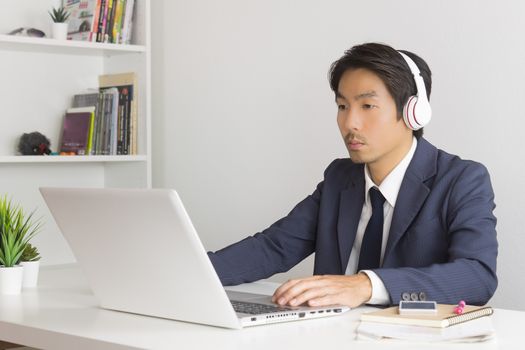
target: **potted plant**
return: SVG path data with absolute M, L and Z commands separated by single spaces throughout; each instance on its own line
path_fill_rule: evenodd
M 58 8 L 53 8 L 49 13 L 53 21 L 52 28 L 52 36 L 54 39 L 65 40 L 67 39 L 68 24 L 66 22 L 70 15 L 70 13 L 62 6 Z
M 37 286 L 38 277 L 39 271 L 40 256 L 37 248 L 29 243 L 27 243 L 23 252 L 20 259 L 20 265 L 23 266 L 23 275 L 22 288 L 32 288 Z
M 33 213 L 26 215 L 20 206 L 14 206 L 9 199 L 5 195 L 0 201 L 0 294 L 19 294 L 22 286 L 23 272 L 23 266 L 17 265 L 28 242 L 40 230 L 40 222 L 32 222 Z

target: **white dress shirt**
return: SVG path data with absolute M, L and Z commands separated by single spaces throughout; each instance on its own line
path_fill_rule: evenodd
M 365 230 L 372 213 L 372 208 L 369 196 L 369 189 L 373 187 L 377 187 L 385 199 L 384 206 L 384 218 L 382 242 L 380 262 L 381 267 L 383 263 L 383 259 L 388 239 L 393 214 L 397 198 L 403 178 L 417 147 L 417 140 L 414 136 L 412 145 L 409 151 L 396 167 L 391 171 L 383 181 L 380 186 L 377 186 L 370 177 L 367 164 L 364 168 L 365 178 L 365 198 L 354 242 L 345 274 L 350 275 L 355 274 L 357 269 L 361 246 Z M 380 304 L 385 305 L 390 303 L 390 297 L 381 279 L 372 270 L 363 270 L 367 275 L 371 281 L 372 287 L 372 295 L 370 299 L 367 303 L 372 304 Z

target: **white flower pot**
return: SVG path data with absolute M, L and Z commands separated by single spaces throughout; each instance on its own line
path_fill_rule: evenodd
M 20 294 L 22 285 L 23 275 L 23 266 L 17 265 L 13 267 L 8 267 L 0 266 L 0 294 Z
M 25 288 L 33 288 L 37 286 L 38 277 L 39 271 L 39 265 L 40 261 L 24 261 L 19 264 L 24 267 L 23 268 L 23 276 L 22 287 Z
M 68 27 L 68 23 L 57 23 L 53 22 L 52 25 L 52 38 L 60 40 L 67 40 Z

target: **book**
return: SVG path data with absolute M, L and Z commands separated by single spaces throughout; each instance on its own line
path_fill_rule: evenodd
M 93 107 L 95 108 L 92 132 L 93 133 L 92 140 L 92 145 L 90 154 L 94 155 L 101 154 L 98 151 L 99 146 L 98 146 L 101 141 L 99 135 L 97 131 L 101 126 L 102 112 L 101 110 L 102 106 L 99 94 L 98 92 L 89 92 L 91 93 L 78 94 L 74 95 L 73 99 L 72 108 L 85 107 Z
M 132 24 L 134 8 L 134 0 L 126 0 L 125 9 L 124 7 L 122 23 L 121 35 L 120 39 L 121 39 L 120 43 L 127 44 L 131 44 L 132 34 Z
M 107 108 L 105 111 L 106 115 L 105 120 L 104 145 L 102 154 L 109 154 L 113 155 L 117 154 L 117 136 L 118 126 L 119 104 L 119 90 L 116 88 L 111 88 L 107 89 L 102 90 L 105 96 Z
M 92 30 L 90 36 L 90 41 L 95 42 L 97 41 L 98 30 L 98 26 L 100 15 L 100 9 L 102 5 L 102 0 L 97 0 L 97 6 L 96 4 L 94 15 L 95 13 Z
M 122 25 L 122 15 L 124 8 L 124 0 L 115 0 L 114 4 L 113 5 L 113 20 L 111 24 L 111 42 L 115 44 L 118 44 L 120 39 L 120 32 Z
M 104 33 L 103 34 L 104 29 L 103 25 L 104 23 L 104 19 L 106 14 L 107 4 L 107 0 L 101 0 L 99 11 L 98 19 L 97 28 L 96 42 L 102 42 Z
M 106 27 L 108 15 L 109 4 L 110 0 L 102 0 L 101 9 L 101 14 L 99 20 L 99 24 L 98 26 L 99 30 L 97 34 L 97 41 L 100 42 L 104 42 L 105 40 L 106 31 Z
M 494 337 L 495 331 L 490 317 L 482 317 L 471 321 L 455 325 L 454 326 L 441 328 L 406 325 L 361 321 L 356 330 L 357 339 L 362 340 L 377 340 L 390 339 L 414 341 L 425 342 L 479 342 L 488 340 Z
M 90 154 L 92 146 L 93 127 L 95 107 L 85 107 L 81 108 L 71 108 L 67 110 L 64 119 L 60 152 L 72 152 L 78 155 L 86 155 Z
M 116 154 L 137 154 L 137 144 L 138 130 L 137 125 L 138 121 L 137 106 L 137 81 L 136 74 L 132 72 L 130 73 L 112 74 L 99 76 L 99 86 L 101 91 L 110 88 L 117 88 L 119 95 L 117 126 L 117 149 Z
M 93 32 L 97 25 L 96 18 L 97 20 L 97 0 L 66 0 L 64 6 L 65 9 L 70 13 L 70 17 L 68 19 L 68 33 L 67 38 L 70 40 L 92 41 Z
M 112 41 L 112 24 L 114 16 L 114 5 L 115 1 L 113 0 L 108 0 L 108 7 L 105 25 L 105 29 L 104 31 L 105 33 L 103 42 L 106 43 L 111 43 Z
M 427 315 L 399 315 L 397 306 L 362 314 L 361 321 L 371 322 L 386 323 L 402 325 L 422 326 L 440 328 L 448 327 L 457 324 L 462 323 L 485 316 L 489 316 L 493 313 L 493 309 L 489 306 L 478 306 L 466 305 L 463 313 L 458 315 L 453 312 L 456 305 L 437 304 L 437 314 Z

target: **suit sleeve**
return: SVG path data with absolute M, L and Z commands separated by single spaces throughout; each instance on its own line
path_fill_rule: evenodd
M 215 252 L 208 252 L 209 257 L 223 285 L 236 285 L 270 277 L 274 274 L 287 271 L 314 252 L 318 219 L 319 205 L 323 190 L 324 182 L 320 182 L 313 193 L 297 204 L 287 216 L 279 220 L 263 231 Z M 333 163 L 325 170 L 325 177 Z
M 448 231 L 446 235 L 448 242 L 448 257 L 447 261 L 420 268 L 405 267 L 377 269 L 373 270 L 383 281 L 388 291 L 392 304 L 398 304 L 403 292 L 425 292 L 428 300 L 434 300 L 440 303 L 455 304 L 464 299 L 468 304 L 482 305 L 487 303 L 494 293 L 497 287 L 496 264 L 498 249 L 496 234 L 496 219 L 493 213 L 495 207 L 494 196 L 488 172 L 485 167 L 480 164 L 471 162 L 459 175 L 455 182 L 451 184 L 448 199 L 444 208 Z

